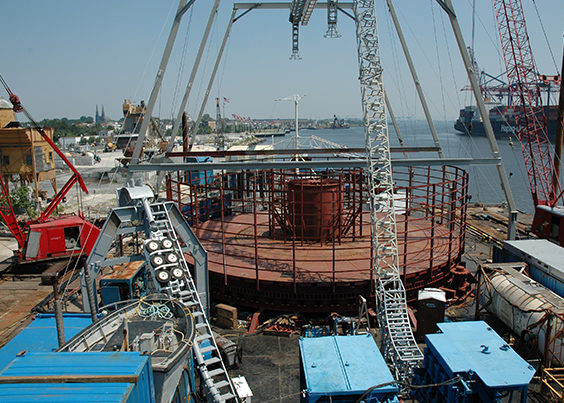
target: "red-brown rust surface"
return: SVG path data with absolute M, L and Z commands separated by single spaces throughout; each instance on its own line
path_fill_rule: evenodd
M 293 260 L 292 240 L 274 239 L 268 237 L 268 215 L 259 213 L 257 220 L 258 277 L 260 281 L 293 282 L 293 272 L 296 271 L 296 282 L 332 282 L 334 266 L 336 282 L 362 281 L 370 279 L 370 226 L 365 217 L 363 228 L 363 237 L 357 239 L 353 242 L 351 238 L 344 240 L 341 244 L 335 243 L 333 260 L 333 243 L 308 243 L 295 240 L 295 270 Z M 410 217 L 408 221 L 408 234 L 407 239 L 408 249 L 406 270 L 405 274 L 410 277 L 418 273 L 444 266 L 449 260 L 449 233 L 447 225 L 434 223 L 434 237 L 431 237 L 431 219 Z M 254 225 L 252 213 L 226 217 L 223 224 L 225 234 L 225 270 L 228 275 L 249 279 L 256 279 L 257 274 L 255 256 Z M 198 233 L 199 238 L 208 253 L 209 267 L 210 272 L 224 274 L 224 259 L 222 251 L 221 221 L 211 220 L 201 224 Z M 403 235 L 398 235 L 398 241 L 400 273 L 404 274 L 404 251 L 405 247 Z M 458 254 L 458 239 L 453 236 L 451 248 L 451 263 Z M 398 234 L 404 233 L 404 216 L 398 216 Z M 431 265 L 431 244 L 433 238 L 433 258 Z

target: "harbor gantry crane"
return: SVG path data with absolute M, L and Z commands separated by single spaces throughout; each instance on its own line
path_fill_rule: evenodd
M 552 157 L 550 144 L 547 133 L 546 117 L 543 110 L 540 89 L 538 83 L 538 74 L 531 49 L 521 0 L 493 0 L 494 6 L 506 68 L 508 83 L 516 113 L 517 134 L 519 138 L 530 185 L 531 193 L 535 208 L 532 230 L 539 237 L 548 238 L 564 245 L 564 207 L 556 205 L 562 200 L 563 193 L 558 178 L 558 174 L 554 175 L 554 161 Z
M 408 381 L 414 368 L 422 362 L 423 356 L 413 336 L 409 321 L 405 290 L 398 267 L 398 251 L 395 213 L 393 200 L 393 184 L 384 87 L 383 82 L 374 0 L 358 0 L 353 2 L 353 10 L 355 18 L 363 117 L 366 143 L 368 168 L 368 187 L 370 195 L 371 231 L 376 287 L 379 326 L 382 332 L 382 349 L 386 359 L 395 373 L 395 379 L 399 381 Z
M 372 234 L 373 262 L 379 325 L 382 332 L 382 348 L 384 355 L 393 371 L 396 379 L 405 385 L 410 380 L 413 368 L 422 362 L 423 356 L 415 341 L 409 321 L 405 288 L 401 280 L 398 264 L 398 252 L 395 214 L 393 200 L 393 184 L 387 122 L 387 112 L 381 65 L 374 0 L 357 0 L 346 4 L 334 2 L 320 3 L 315 0 L 292 0 L 292 3 L 236 3 L 225 34 L 208 87 L 211 85 L 233 23 L 253 9 L 289 9 L 293 33 L 293 57 L 298 59 L 298 24 L 306 25 L 314 8 L 328 8 L 329 31 L 333 33 L 336 24 L 335 9 L 344 12 L 342 8 L 352 8 L 354 15 L 346 14 L 355 20 L 364 126 L 366 139 L 367 161 L 367 181 L 369 186 Z M 173 25 L 149 102 L 146 114 L 150 114 L 160 87 L 181 16 L 194 1 L 180 0 L 177 16 Z M 143 139 L 147 128 L 142 126 L 130 167 L 129 178 L 138 167 Z M 235 11 L 246 10 L 235 18 Z

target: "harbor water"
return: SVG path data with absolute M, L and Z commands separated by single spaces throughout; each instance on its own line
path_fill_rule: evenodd
M 531 214 L 534 212 L 527 174 L 523 160 L 523 156 L 519 142 L 516 138 L 510 139 L 497 139 L 503 163 L 508 176 L 511 188 L 518 210 Z M 487 137 L 471 136 L 459 134 L 454 130 L 452 122 L 435 122 L 439 140 L 446 158 L 462 157 L 469 158 L 488 158 L 492 156 Z M 472 203 L 497 204 L 505 202 L 505 197 L 501 187 L 496 167 L 492 165 L 463 166 L 470 174 L 469 189 Z M 316 130 L 300 129 L 299 136 L 306 143 L 308 137 L 313 135 L 349 147 L 365 147 L 364 127 L 352 127 L 347 129 L 320 129 Z M 433 146 L 433 140 L 426 122 L 415 120 L 406 120 L 398 123 L 405 146 Z M 438 158 L 437 153 L 418 153 L 409 153 L 410 158 Z M 389 133 L 391 146 L 400 146 L 394 129 L 390 124 Z M 403 153 L 394 153 L 393 158 L 403 158 Z M 293 132 L 285 138 L 295 133 Z

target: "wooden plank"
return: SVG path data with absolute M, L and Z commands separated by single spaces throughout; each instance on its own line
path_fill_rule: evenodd
M 54 375 L 52 376 L 0 376 L 0 384 L 32 383 L 135 383 L 139 380 L 137 375 Z
M 40 288 L 41 287 L 38 281 L 7 281 L 5 282 L 0 284 L 0 290 L 36 290 Z
M 238 313 L 237 308 L 224 304 L 216 304 L 217 318 L 217 324 L 229 328 L 238 328 L 238 323 L 237 319 Z

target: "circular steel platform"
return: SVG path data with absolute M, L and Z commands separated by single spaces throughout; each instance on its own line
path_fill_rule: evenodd
M 285 185 L 299 175 L 294 172 L 263 171 L 251 173 L 226 174 L 203 188 L 190 190 L 190 203 L 181 204 L 202 244 L 208 252 L 209 273 L 211 297 L 216 301 L 251 309 L 305 312 L 356 312 L 360 295 L 373 300 L 374 290 L 374 271 L 372 266 L 371 229 L 366 193 L 363 187 L 363 171 L 345 172 L 341 170 L 325 175 L 339 181 L 340 218 L 334 221 L 333 236 L 312 240 L 299 236 L 294 211 L 287 201 L 296 202 Z M 451 271 L 460 261 L 464 246 L 464 235 L 467 193 L 467 173 L 461 169 L 450 167 L 443 169 L 408 169 L 394 172 L 396 194 L 394 198 L 398 246 L 398 264 L 409 302 L 415 300 L 419 289 L 425 287 L 439 287 L 445 285 Z M 206 212 L 199 210 L 194 206 L 206 206 Z M 223 200 L 214 202 L 216 196 Z

